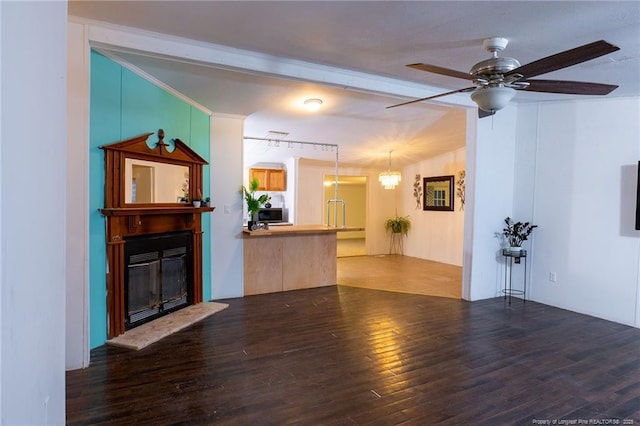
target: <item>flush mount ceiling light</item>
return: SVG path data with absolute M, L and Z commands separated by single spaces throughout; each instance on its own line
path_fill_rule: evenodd
M 309 98 L 311 99 L 306 99 L 304 102 L 305 107 L 309 110 L 312 111 L 317 111 L 323 103 L 322 99 L 316 98 Z
M 389 151 L 389 161 L 388 170 L 379 174 L 379 180 L 382 185 L 385 189 L 394 189 L 398 185 L 401 180 L 401 173 L 397 171 L 391 171 L 391 151 Z

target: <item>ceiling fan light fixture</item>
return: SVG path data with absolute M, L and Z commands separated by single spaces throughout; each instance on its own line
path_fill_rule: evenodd
M 319 110 L 319 109 L 323 103 L 322 99 L 316 98 L 309 98 L 311 99 L 306 99 L 304 102 L 304 106 L 310 111 L 315 111 Z
M 512 88 L 501 86 L 491 86 L 487 87 L 482 87 L 477 89 L 471 94 L 471 98 L 478 106 L 483 111 L 491 112 L 499 110 L 505 107 L 515 95 L 516 91 Z
M 389 166 L 388 170 L 383 172 L 379 174 L 379 181 L 384 188 L 385 189 L 394 189 L 398 185 L 401 180 L 401 173 L 398 171 L 391 171 L 391 150 L 389 153 Z

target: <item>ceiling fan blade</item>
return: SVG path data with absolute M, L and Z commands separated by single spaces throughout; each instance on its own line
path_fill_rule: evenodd
M 413 100 L 385 107 L 388 109 L 420 102 L 437 98 L 457 93 L 461 93 L 475 90 L 477 87 L 468 87 L 466 88 L 452 91 L 432 96 Z
M 486 111 L 479 108 L 478 109 L 478 117 L 479 119 L 494 115 L 496 113 L 495 109 L 494 111 Z
M 447 76 L 468 80 L 472 80 L 472 76 L 468 73 L 466 73 L 437 66 L 427 64 L 419 63 L 406 65 L 408 67 L 423 71 L 430 72 Z
M 506 73 L 505 76 L 517 74 L 523 75 L 525 79 L 554 71 L 584 62 L 619 50 L 619 47 L 613 45 L 603 40 L 598 41 L 552 55 L 524 65 Z
M 566 94 L 589 95 L 607 95 L 618 87 L 617 85 L 613 85 L 597 83 L 574 81 L 552 80 L 537 80 L 524 80 L 524 82 L 530 83 L 528 87 L 521 89 L 523 90 L 535 92 L 553 93 Z

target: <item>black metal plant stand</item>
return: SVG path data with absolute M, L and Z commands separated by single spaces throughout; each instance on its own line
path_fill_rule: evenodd
M 506 249 L 502 249 L 502 254 L 505 258 L 505 275 L 504 288 L 502 291 L 506 300 L 508 296 L 508 303 L 511 304 L 511 295 L 522 295 L 523 300 L 526 304 L 526 290 L 527 268 L 527 251 L 523 249 L 518 251 L 513 251 L 507 247 Z M 521 263 L 521 259 L 524 259 L 523 289 L 512 289 L 512 271 L 514 263 L 518 264 Z

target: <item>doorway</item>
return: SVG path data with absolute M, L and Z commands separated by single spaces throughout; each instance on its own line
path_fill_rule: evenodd
M 327 224 L 331 226 L 341 226 L 365 228 L 366 222 L 366 204 L 367 182 L 367 176 L 354 176 L 338 175 L 336 179 L 336 175 L 324 175 L 324 201 Z M 337 257 L 366 256 L 366 230 L 361 231 L 337 232 Z M 329 201 L 336 200 L 344 200 L 344 223 L 342 212 L 342 203 Z M 336 182 L 337 180 L 337 194 L 336 191 Z
M 154 171 L 153 167 L 135 164 L 132 164 L 132 186 L 131 203 L 154 203 Z

